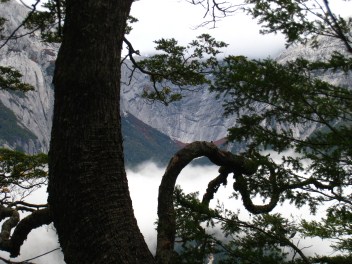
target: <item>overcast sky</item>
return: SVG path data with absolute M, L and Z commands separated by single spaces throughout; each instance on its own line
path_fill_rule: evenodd
M 260 26 L 249 16 L 242 13 L 237 13 L 220 21 L 215 29 L 210 29 L 211 26 L 194 29 L 199 25 L 206 20 L 203 18 L 205 11 L 199 6 L 194 6 L 188 3 L 184 0 L 140 0 L 133 4 L 131 14 L 139 19 L 139 23 L 133 25 L 134 29 L 129 38 L 135 43 L 136 47 L 145 53 L 151 52 L 153 47 L 153 40 L 173 37 L 183 43 L 187 43 L 205 31 L 218 39 L 230 44 L 224 54 L 244 55 L 249 57 L 262 58 L 270 56 L 275 58 L 285 47 L 285 41 L 283 36 L 274 34 L 264 35 L 259 34 Z M 348 16 L 352 14 L 352 1 L 332 0 L 330 3 L 331 9 L 344 17 Z M 229 2 L 236 3 L 236 1 L 230 1 Z
M 249 17 L 239 14 L 219 22 L 216 29 L 203 28 L 195 30 L 193 29 L 203 21 L 204 10 L 186 3 L 185 0 L 141 0 L 133 4 L 132 15 L 139 19 L 139 23 L 133 25 L 134 29 L 128 38 L 133 42 L 134 46 L 145 54 L 152 53 L 154 45 L 153 40 L 173 37 L 185 43 L 204 32 L 208 32 L 215 37 L 230 44 L 226 53 L 240 54 L 252 57 L 273 57 L 284 48 L 284 40 L 282 36 L 275 35 L 263 36 L 258 33 L 259 25 Z M 156 167 L 152 164 L 148 164 L 135 171 L 128 171 L 131 194 L 140 227 L 152 247 L 155 240 L 155 232 L 153 224 L 156 218 L 156 201 L 157 189 L 164 170 Z M 58 245 L 54 230 L 43 228 L 39 231 L 31 233 L 30 237 L 25 244 L 22 259 L 31 257 L 54 248 Z M 202 194 L 208 180 L 216 175 L 216 167 L 206 168 L 190 168 L 184 172 L 181 180 L 184 179 L 183 186 L 187 192 L 194 191 L 191 187 L 195 187 L 194 182 L 197 181 L 197 188 L 202 184 Z M 338 7 L 344 17 L 352 13 L 352 1 L 348 2 L 337 0 L 330 0 L 333 6 L 340 3 Z M 55 253 L 39 260 L 35 263 L 62 263 L 62 255 Z M 46 194 L 44 188 L 39 196 L 45 200 Z M 231 203 L 232 210 L 236 210 L 238 204 Z M 147 189 L 150 195 L 139 195 Z M 297 212 L 298 216 L 302 216 L 302 212 Z M 316 245 L 321 248 L 321 242 Z M 34 1 L 28 0 L 30 5 Z M 226 191 L 232 191 L 229 187 Z M 228 197 L 228 193 L 222 197 Z M 143 185 L 139 184 L 143 180 Z M 34 245 L 38 247 L 33 249 Z
M 155 222 L 157 218 L 157 202 L 158 188 L 165 168 L 161 168 L 150 162 L 140 165 L 132 170 L 127 168 L 128 181 L 134 209 L 138 224 L 152 252 L 155 253 L 156 241 L 156 237 Z M 44 227 L 31 231 L 27 239 L 21 248 L 21 257 L 12 260 L 15 261 L 25 260 L 52 250 L 59 247 L 56 234 L 52 227 Z M 205 193 L 209 181 L 218 176 L 218 166 L 187 166 L 181 173 L 176 183 L 181 186 L 185 193 L 189 193 L 199 191 L 200 197 Z M 210 205 L 214 208 L 218 200 L 222 201 L 225 207 L 233 211 L 241 210 L 241 219 L 245 220 L 248 219 L 248 213 L 243 209 L 242 202 L 227 198 L 232 194 L 233 181 L 230 176 L 227 187 L 221 186 L 215 196 Z M 300 241 L 300 237 L 294 237 L 293 243 L 299 243 L 299 247 L 310 246 L 303 251 L 308 255 L 314 253 L 331 255 L 334 251 L 328 246 L 328 242 L 317 238 L 313 239 L 305 239 Z M 273 212 L 281 212 L 286 216 L 293 215 L 296 220 L 303 219 L 314 219 L 314 216 L 310 216 L 306 206 L 297 209 L 287 203 L 283 206 L 278 206 Z M 38 264 L 64 264 L 63 257 L 61 251 L 56 251 L 32 261 Z M 47 195 L 45 186 L 38 191 L 27 201 L 33 203 L 45 203 Z M 1 256 L 8 258 L 8 254 L 4 252 L 0 252 Z M 1 260 L 0 264 L 4 264 Z
M 217 23 L 216 28 L 211 28 L 211 25 L 203 27 L 197 27 L 206 20 L 203 18 L 205 10 L 199 6 L 194 6 L 183 0 L 143 0 L 133 3 L 131 14 L 139 19 L 139 23 L 134 24 L 132 33 L 129 37 L 136 46 L 136 47 L 145 53 L 152 52 L 154 45 L 153 41 L 162 38 L 174 38 L 183 44 L 187 44 L 197 36 L 203 33 L 207 32 L 218 40 L 221 40 L 231 45 L 224 52 L 229 53 L 241 54 L 253 57 L 274 56 L 284 48 L 284 37 L 272 34 L 268 36 L 259 35 L 259 27 L 256 22 L 248 16 L 240 13 L 222 20 Z
M 245 14 L 237 13 L 231 17 L 228 17 L 217 23 L 217 27 L 214 30 L 209 27 L 196 28 L 206 20 L 203 18 L 205 10 L 202 7 L 189 4 L 186 0 L 139 0 L 133 3 L 132 8 L 131 15 L 137 18 L 140 22 L 133 24 L 133 30 L 128 38 L 133 44 L 136 50 L 140 50 L 143 55 L 151 54 L 155 45 L 152 41 L 164 38 L 174 38 L 178 40 L 183 44 L 187 44 L 197 36 L 203 33 L 208 33 L 217 39 L 228 43 L 229 47 L 224 51 L 225 55 L 231 54 L 238 55 L 243 55 L 254 58 L 276 57 L 285 47 L 284 36 L 275 34 L 265 35 L 259 34 L 260 27 L 255 20 Z M 352 1 L 336 0 L 330 1 L 331 9 L 344 17 L 352 15 Z M 30 5 L 34 3 L 34 0 L 22 0 Z M 236 3 L 236 1 L 230 1 L 229 2 Z

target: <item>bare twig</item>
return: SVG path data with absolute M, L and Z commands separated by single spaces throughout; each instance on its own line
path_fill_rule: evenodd
M 228 1 L 210 0 L 188 0 L 186 1 L 194 5 L 200 5 L 205 11 L 203 16 L 204 20 L 206 17 L 210 17 L 210 19 L 205 21 L 198 26 L 197 27 L 197 28 L 206 26 L 207 25 L 212 24 L 212 28 L 215 28 L 218 21 L 224 18 L 232 15 L 238 11 L 244 8 L 247 4 L 245 3 L 237 4 L 233 4 Z
M 333 31 L 336 33 L 337 37 L 341 39 L 343 42 L 346 48 L 349 53 L 352 53 L 352 51 L 351 40 L 347 38 L 343 32 L 342 28 L 341 28 L 339 23 L 338 23 L 337 19 L 331 10 L 328 0 L 324 0 L 323 2 L 324 2 L 327 12 L 333 23 L 331 24 L 328 20 L 328 23 Z
M 17 262 L 11 261 L 6 259 L 2 257 L 0 257 L 0 260 L 4 261 L 7 264 L 36 264 L 32 262 L 28 262 L 30 261 L 41 257 L 49 254 L 60 249 L 61 248 L 57 248 L 52 250 L 51 250 L 47 252 L 32 258 Z
M 4 47 L 15 35 L 18 30 L 25 25 L 25 23 L 29 20 L 32 15 L 36 10 L 37 5 L 39 4 L 40 0 L 37 0 L 35 4 L 32 5 L 33 8 L 31 10 L 27 16 L 17 28 L 7 37 L 5 41 L 0 47 L 0 49 Z

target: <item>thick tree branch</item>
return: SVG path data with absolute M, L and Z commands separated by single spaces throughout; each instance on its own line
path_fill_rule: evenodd
M 209 182 L 207 190 L 203 197 L 202 203 L 207 206 L 222 183 L 226 186 L 227 180 L 227 176 L 233 172 L 235 181 L 234 186 L 234 190 L 240 193 L 245 207 L 248 211 L 254 214 L 267 213 L 271 211 L 278 203 L 281 194 L 287 190 L 306 187 L 304 186 L 313 185 L 317 188 L 322 189 L 330 189 L 334 186 L 331 184 L 326 185 L 312 178 L 309 178 L 300 182 L 288 184 L 279 184 L 277 180 L 278 173 L 275 165 L 265 160 L 257 160 L 261 157 L 256 157 L 254 161 L 244 157 L 235 155 L 229 152 L 220 150 L 217 146 L 209 142 L 195 142 L 188 145 L 176 153 L 169 163 L 159 187 L 158 208 L 158 216 L 159 220 L 158 225 L 157 249 L 156 256 L 157 262 L 162 264 L 171 263 L 173 252 L 176 230 L 176 222 L 173 201 L 173 196 L 177 178 L 181 171 L 185 167 L 194 159 L 205 155 L 212 162 L 220 167 L 219 171 L 220 175 L 213 180 Z M 251 198 L 251 191 L 249 188 L 247 180 L 244 175 L 250 176 L 257 172 L 259 164 L 268 168 L 269 180 L 271 194 L 269 203 L 262 205 L 254 205 Z
M 1 244 L 6 243 L 8 240 L 10 236 L 11 231 L 18 223 L 20 218 L 19 213 L 15 210 L 11 208 L 2 206 L 0 209 L 1 219 L 2 220 L 8 217 L 8 219 L 3 223 L 0 234 L 0 246 L 1 248 Z
M 7 264 L 36 264 L 32 262 L 24 262 L 22 261 L 18 262 L 14 262 L 6 259 L 2 257 L 0 257 L 0 260 Z
M 197 141 L 188 145 L 184 148 L 177 152 L 171 160 L 166 170 L 159 188 L 158 207 L 158 215 L 159 219 L 158 226 L 157 249 L 156 256 L 157 262 L 165 264 L 170 263 L 173 251 L 176 229 L 174 208 L 173 203 L 173 194 L 177 178 L 182 169 L 190 163 L 194 159 L 203 156 L 208 157 L 210 161 L 219 166 L 225 167 L 228 175 L 230 171 L 242 174 L 250 175 L 256 172 L 257 168 L 256 164 L 249 160 L 243 157 L 234 155 L 229 152 L 220 150 L 215 144 L 208 142 L 201 142 Z
M 42 226 L 43 225 L 49 225 L 52 221 L 51 213 L 50 212 L 49 208 L 39 210 L 35 211 L 20 221 L 16 227 L 10 241 L 11 241 L 11 249 L 10 251 L 11 257 L 15 257 L 19 255 L 20 249 L 23 243 L 27 238 L 27 236 L 32 230 Z
M 0 234 L 0 250 L 6 251 L 10 253 L 11 257 L 17 257 L 20 252 L 20 248 L 30 232 L 35 229 L 43 225 L 49 225 L 52 221 L 51 215 L 48 207 L 44 209 L 35 210 L 29 215 L 24 218 L 20 221 L 20 217 L 18 211 L 15 209 L 8 207 L 0 206 L 0 221 L 8 217 L 8 219 L 3 223 L 2 228 Z M 13 228 L 15 228 L 12 236 L 10 236 L 11 232 Z
M 203 196 L 202 203 L 203 204 L 207 206 L 209 206 L 210 201 L 213 199 L 214 195 L 217 191 L 221 184 L 226 185 L 227 183 L 227 179 L 228 173 L 223 172 L 213 180 L 209 182 L 206 192 Z
M 48 206 L 48 204 L 33 204 L 22 201 L 15 201 L 17 202 L 10 203 L 9 206 L 15 206 L 22 205 L 26 207 L 29 207 L 38 209 L 43 208 L 47 208 Z

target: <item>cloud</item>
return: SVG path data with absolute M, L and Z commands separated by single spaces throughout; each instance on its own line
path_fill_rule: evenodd
M 265 35 L 259 34 L 260 27 L 255 20 L 249 16 L 239 12 L 222 20 L 217 23 L 215 29 L 212 24 L 201 27 L 198 26 L 210 18 L 204 18 L 205 11 L 204 7 L 192 5 L 186 2 L 171 0 L 167 1 L 161 0 L 152 0 L 148 1 L 135 1 L 132 6 L 131 15 L 139 19 L 138 23 L 132 24 L 133 29 L 128 38 L 132 42 L 136 49 L 140 50 L 143 54 L 154 52 L 154 41 L 163 38 L 174 38 L 179 41 L 184 46 L 203 33 L 207 33 L 219 40 L 223 41 L 229 44 L 228 48 L 224 49 L 225 55 L 243 55 L 251 57 L 262 58 L 270 56 L 275 56 L 284 49 L 284 37 L 279 34 L 271 34 Z M 159 10 L 156 16 L 155 10 Z
M 128 179 L 132 201 L 139 227 L 145 238 L 152 253 L 155 253 L 156 243 L 156 227 L 154 223 L 157 219 L 157 206 L 158 190 L 165 168 L 161 168 L 153 163 L 147 162 L 140 165 L 136 168 L 127 170 Z M 217 168 L 214 166 L 191 166 L 185 168 L 181 173 L 177 182 L 187 193 L 200 191 L 200 193 L 204 193 L 206 189 L 208 181 L 217 176 Z
M 156 229 L 155 222 L 157 218 L 157 204 L 158 188 L 165 170 L 165 168 L 158 167 L 155 163 L 147 162 L 132 169 L 127 168 L 127 173 L 129 186 L 135 214 L 140 228 L 144 236 L 151 251 L 154 253 L 156 245 Z M 51 227 L 41 227 L 36 230 L 31 232 L 27 240 L 23 246 L 20 258 L 14 259 L 16 261 L 28 259 L 44 253 L 58 247 L 58 240 L 55 230 Z M 217 166 L 187 166 L 181 173 L 178 179 L 177 184 L 187 193 L 199 191 L 201 197 L 204 193 L 209 181 L 218 176 Z M 211 207 L 215 205 L 218 199 L 224 202 L 225 207 L 233 211 L 242 208 L 241 215 L 245 218 L 249 217 L 241 202 L 232 199 L 228 199 L 232 192 L 232 183 L 230 178 L 227 187 L 220 186 L 219 190 L 211 204 Z M 326 254 L 333 251 L 328 247 L 328 243 L 319 239 L 306 239 L 300 242 L 300 247 L 314 245 L 310 248 L 305 250 L 306 253 L 315 253 Z M 59 250 L 35 260 L 36 264 L 64 264 L 63 255 Z M 294 214 L 297 219 L 306 218 L 309 214 L 308 210 L 303 208 L 297 209 L 287 204 L 274 210 L 280 212 L 286 215 Z M 31 202 L 45 202 L 47 197 L 46 188 L 42 188 L 30 197 Z M 8 257 L 8 254 L 2 252 L 0 256 Z M 298 237 L 295 242 L 299 242 Z

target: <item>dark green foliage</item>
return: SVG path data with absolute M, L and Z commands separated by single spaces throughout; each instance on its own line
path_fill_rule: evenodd
M 330 60 L 323 62 L 309 62 L 301 58 L 284 64 L 279 64 L 271 60 L 250 60 L 244 57 L 228 57 L 216 73 L 217 80 L 212 89 L 222 95 L 226 95 L 224 105 L 226 114 L 235 114 L 239 116 L 237 125 L 229 130 L 229 140 L 250 142 L 250 146 L 246 155 L 253 157 L 253 149 L 261 151 L 267 149 L 276 151 L 283 156 L 281 163 L 276 163 L 272 160 L 262 165 L 255 178 L 247 178 L 247 183 L 253 195 L 260 193 L 264 200 L 272 196 L 276 192 L 272 188 L 271 180 L 266 175 L 275 175 L 278 189 L 283 190 L 280 201 L 289 200 L 297 206 L 308 204 L 314 214 L 318 205 L 324 201 L 337 200 L 344 203 L 347 208 L 351 209 L 351 204 L 349 200 L 351 182 L 352 154 L 350 148 L 352 140 L 351 120 L 352 116 L 352 93 L 350 88 L 334 86 L 317 78 L 315 73 L 318 69 L 333 72 L 338 70 L 348 72 L 350 68 L 350 62 L 348 58 L 343 58 L 341 54 L 334 53 Z M 302 126 L 316 128 L 315 132 L 305 139 L 295 133 Z M 351 236 L 350 231 L 345 230 L 347 223 L 335 222 L 330 222 L 330 227 L 344 227 L 344 235 Z M 344 247 L 341 243 L 338 249 L 351 250 L 349 238 L 344 237 Z M 322 233 L 324 228 L 329 229 L 329 224 L 319 226 Z M 295 150 L 295 155 L 282 152 Z M 337 207 L 331 207 L 328 211 L 335 212 Z M 336 237 L 338 233 L 329 233 L 330 237 Z M 321 194 L 312 196 L 311 192 Z
M 156 50 L 161 51 L 161 54 L 157 54 L 152 56 L 147 59 L 138 62 L 139 70 L 150 75 L 150 79 L 153 84 L 153 89 L 143 91 L 143 96 L 151 100 L 156 100 L 161 101 L 167 104 L 171 102 L 177 101 L 182 98 L 181 91 L 184 89 L 195 89 L 195 87 L 211 83 L 206 77 L 218 64 L 216 57 L 220 52 L 219 49 L 228 46 L 223 42 L 217 41 L 208 34 L 203 34 L 186 46 L 180 46 L 175 39 L 163 39 L 156 41 Z M 170 89 L 170 83 L 174 86 L 178 87 L 179 91 Z
M 175 203 L 177 234 L 175 249 L 178 253 L 174 263 L 197 263 L 202 264 L 209 255 L 219 253 L 215 245 L 216 239 L 210 234 L 206 233 L 206 229 L 199 223 L 205 223 L 204 226 L 213 227 L 214 223 L 208 213 L 211 214 L 211 211 L 207 209 L 207 207 L 201 204 L 197 198 L 198 194 L 196 193 L 185 195 L 180 188 L 176 188 L 175 193 Z
M 329 1 L 293 0 L 288 1 L 286 0 L 246 0 L 244 1 L 250 5 L 244 9 L 254 17 L 259 19 L 259 22 L 263 28 L 261 32 L 263 34 L 280 32 L 286 36 L 287 44 L 289 45 L 296 42 L 306 43 L 308 39 L 313 39 L 312 45 L 314 46 L 318 45 L 316 41 L 318 36 L 330 36 L 342 40 L 350 52 L 352 51 L 351 46 L 351 40 L 349 36 L 352 22 L 351 18 L 345 19 L 338 15 L 334 14 L 329 5 Z
M 47 159 L 47 155 L 43 154 L 31 155 L 27 155 L 22 152 L 10 150 L 8 149 L 0 148 L 0 187 L 7 187 L 11 185 L 23 186 L 23 189 L 30 186 L 26 186 L 27 180 L 43 178 L 47 176 L 47 171 L 46 169 L 48 160 Z
M 31 31 L 35 31 L 39 30 L 41 34 L 42 41 L 51 42 L 61 42 L 62 40 L 63 23 L 65 15 L 65 0 L 56 1 L 50 0 L 45 2 L 42 6 L 45 10 L 35 10 L 29 13 L 29 14 L 25 21 L 24 26 Z
M 317 257 L 313 258 L 313 262 L 319 264 L 348 264 L 352 263 L 352 256 L 339 256 L 329 257 L 323 256 L 325 257 Z
M 324 218 L 320 221 L 313 221 L 309 222 L 304 220 L 302 222 L 303 231 L 306 236 L 317 236 L 323 238 L 334 238 L 335 242 L 333 246 L 335 248 L 342 251 L 351 252 L 352 242 L 352 213 L 350 210 L 352 206 L 342 204 L 341 205 L 332 207 L 327 210 L 326 218 Z
M 124 34 L 129 34 L 132 30 L 133 29 L 131 25 L 133 23 L 134 23 L 138 22 L 138 19 L 130 15 L 128 18 L 127 23 L 126 33 Z
M 290 43 L 297 40 L 303 40 L 301 36 L 312 33 L 317 29 L 314 25 L 314 22 L 305 20 L 305 18 L 309 12 L 309 10 L 303 6 L 309 1 L 283 1 L 279 0 L 269 1 L 247 0 L 246 2 L 254 5 L 254 7 L 247 9 L 250 14 L 259 19 L 259 23 L 261 23 L 264 28 L 261 33 L 282 32 L 287 36 L 287 42 Z
M 327 177 L 339 176 L 341 180 L 348 176 L 351 163 L 351 153 L 349 149 L 351 138 L 350 123 L 352 111 L 352 91 L 345 87 L 337 87 L 317 79 L 311 73 L 312 64 L 302 59 L 282 65 L 270 60 L 259 61 L 249 60 L 243 57 L 229 57 L 217 73 L 217 80 L 214 86 L 213 90 L 227 95 L 224 105 L 226 114 L 239 114 L 238 125 L 229 130 L 229 140 L 241 141 L 245 140 L 260 149 L 269 148 L 281 152 L 285 150 L 294 149 L 301 156 L 284 160 L 286 164 L 294 167 L 296 171 L 303 170 L 299 163 L 305 159 L 313 161 L 307 170 L 315 172 L 316 178 L 328 181 Z M 294 135 L 296 127 L 301 125 L 321 127 L 312 136 L 304 140 Z M 336 182 L 332 178 L 331 185 Z M 259 109 L 257 103 L 262 103 Z M 241 110 L 246 109 L 245 115 Z
M 257 263 L 259 264 L 266 263 L 270 264 L 289 263 L 286 259 L 286 254 L 282 250 L 284 246 L 292 247 L 296 251 L 294 244 L 290 241 L 297 230 L 296 225 L 278 214 L 265 214 L 260 216 L 256 216 L 247 221 L 241 220 L 238 212 L 233 212 L 225 208 L 220 204 L 213 210 L 208 208 L 197 199 L 198 193 L 185 195 L 180 189 L 176 189 L 175 194 L 175 206 L 177 218 L 177 230 L 176 247 L 178 263 L 203 263 L 206 258 L 212 256 L 216 263 L 236 263 L 247 264 Z
M 12 67 L 8 67 L 0 66 L 0 89 L 6 90 L 19 91 L 25 92 L 34 90 L 33 86 L 26 83 L 23 83 L 21 79 L 22 78 L 22 74 L 17 70 Z
M 351 74 L 351 58 L 340 50 L 335 50 L 325 61 L 308 61 L 302 58 L 280 64 L 270 59 L 262 60 L 251 60 L 242 56 L 230 56 L 214 68 L 215 81 L 211 87 L 224 101 L 225 114 L 239 116 L 235 127 L 229 129 L 229 140 L 248 144 L 242 155 L 257 162 L 258 170 L 254 175 L 247 176 L 234 174 L 234 197 L 242 200 L 246 209 L 257 215 L 248 222 L 240 221 L 237 214 L 225 210 L 218 210 L 209 214 L 207 219 L 199 211 L 204 212 L 200 203 L 182 203 L 178 209 L 180 221 L 185 221 L 184 225 L 179 225 L 181 233 L 188 234 L 188 240 L 202 240 L 210 236 L 205 230 L 197 232 L 197 224 L 215 221 L 222 222 L 221 232 L 227 234 L 229 241 L 226 245 L 228 250 L 225 254 L 230 263 L 284 263 L 284 257 L 280 252 L 280 246 L 290 246 L 302 259 L 289 263 L 308 263 L 312 262 L 289 240 L 295 236 L 316 236 L 335 239 L 335 249 L 351 253 L 352 249 L 351 236 L 351 188 L 352 154 L 351 150 L 352 134 L 352 96 L 351 87 L 334 85 L 317 78 L 324 73 L 332 74 Z M 297 42 L 306 43 L 309 39 L 312 47 L 319 48 L 319 36 L 328 36 L 340 40 L 348 53 L 352 53 L 350 29 L 352 20 L 342 18 L 331 11 L 328 1 L 275 1 L 247 0 L 245 10 L 258 19 L 263 28 L 262 33 L 281 32 L 287 37 L 287 45 Z M 268 214 L 276 205 L 286 201 L 300 207 L 307 204 L 314 215 L 319 205 L 334 201 L 339 203 L 328 208 L 326 216 L 322 221 L 292 223 L 280 215 Z M 275 160 L 263 152 L 269 150 L 282 156 L 281 160 Z M 269 244 L 273 258 L 267 261 L 263 253 Z M 302 128 L 316 130 L 308 136 L 304 137 L 296 132 L 302 132 Z M 265 205 L 257 206 L 251 202 L 254 198 L 262 200 Z M 211 3 L 208 1 L 191 1 L 195 3 Z M 249 260 L 243 256 L 256 256 Z M 203 232 L 203 239 L 196 237 Z M 194 202 L 194 197 L 187 197 Z M 213 8 L 221 9 L 214 4 Z
M 351 58 L 337 50 L 332 53 L 331 57 L 323 61 L 308 61 L 302 58 L 280 64 L 270 59 L 262 60 L 251 60 L 242 56 L 228 56 L 215 73 L 216 80 L 211 89 L 224 98 L 224 108 L 227 115 L 238 115 L 238 121 L 235 127 L 229 129 L 229 141 L 245 142 L 249 143 L 244 155 L 258 160 L 259 169 L 253 177 L 246 177 L 240 182 L 236 181 L 233 189 L 238 190 L 238 184 L 246 184 L 251 197 L 260 197 L 264 202 L 276 200 L 282 202 L 287 200 L 299 207 L 307 204 L 314 214 L 318 206 L 329 201 L 338 201 L 340 206 L 332 206 L 328 209 L 326 218 L 320 222 L 303 221 L 301 232 L 308 236 L 319 236 L 323 238 L 333 238 L 337 240 L 336 249 L 351 252 L 351 219 L 347 212 L 351 210 L 351 186 L 352 154 L 351 150 L 352 134 L 352 87 L 338 86 L 325 82 L 318 78 L 323 73 L 333 74 L 340 73 L 351 74 Z M 245 1 L 254 5 L 247 7 L 247 11 L 259 19 L 264 28 L 263 33 L 282 31 L 287 37 L 287 43 L 302 42 L 313 37 L 313 46 L 318 47 L 318 36 L 329 36 L 339 39 L 349 53 L 351 49 L 350 29 L 351 19 L 345 20 L 331 12 L 327 0 L 313 10 L 312 1 L 283 1 Z M 281 160 L 275 161 L 268 156 L 262 155 L 264 150 L 274 151 L 283 156 Z M 309 137 L 303 137 L 296 132 L 303 129 L 316 129 Z M 310 12 L 314 14 L 313 19 L 305 15 Z M 246 203 L 242 193 L 241 194 L 245 207 Z
M 339 250 L 351 252 L 351 219 L 346 212 L 351 210 L 350 194 L 352 160 L 351 141 L 352 94 L 350 88 L 333 86 L 314 77 L 314 68 L 318 63 L 310 63 L 301 59 L 282 65 L 270 60 L 258 61 L 248 60 L 243 57 L 228 57 L 223 67 L 219 70 L 216 82 L 213 89 L 226 95 L 224 107 L 227 114 L 235 114 L 239 116 L 237 126 L 229 130 L 229 140 L 244 141 L 251 143 L 246 155 L 256 158 L 254 149 L 261 151 L 267 149 L 281 153 L 283 157 L 281 162 L 269 159 L 265 162 L 260 158 L 260 168 L 254 177 L 247 177 L 246 183 L 253 197 L 259 194 L 264 201 L 272 198 L 277 190 L 282 190 L 280 201 L 288 200 L 299 207 L 305 204 L 309 205 L 313 214 L 320 204 L 327 201 L 336 200 L 340 202 L 345 213 L 341 213 L 340 206 L 333 206 L 328 209 L 327 218 L 320 222 L 314 222 L 310 223 L 303 221 L 303 229 L 306 236 L 318 236 L 324 238 L 334 238 L 338 241 L 334 246 Z M 295 131 L 301 125 L 316 127 L 316 131 L 311 136 L 306 138 L 298 137 Z M 295 154 L 283 153 L 294 149 Z M 272 185 L 273 174 L 276 184 Z

